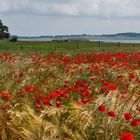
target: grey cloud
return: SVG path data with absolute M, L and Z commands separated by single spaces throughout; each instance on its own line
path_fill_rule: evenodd
M 4 16 L 0 14 L 0 18 L 1 17 L 3 22 L 9 27 L 11 35 L 12 34 L 29 36 L 44 35 L 48 35 L 67 34 L 84 34 L 82 33 L 91 34 L 100 34 L 109 33 L 128 32 L 140 32 L 140 28 L 139 21 L 138 19 L 132 19 L 134 20 L 128 19 L 116 19 L 110 20 L 98 19 L 86 17 L 75 17 L 77 18 L 71 17 L 59 17 L 47 16 L 33 15 L 17 14 Z
M 6 12 L 13 13 L 22 13 L 23 11 L 29 14 L 43 14 L 47 15 L 72 16 L 87 16 L 111 18 L 126 17 L 136 17 L 140 16 L 140 10 L 139 5 L 140 7 L 140 1 L 138 0 L 113 0 L 0 0 L 0 13 L 8 13 Z

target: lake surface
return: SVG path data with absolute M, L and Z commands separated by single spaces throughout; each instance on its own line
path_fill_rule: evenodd
M 125 43 L 140 43 L 140 40 L 111 40 L 107 39 L 105 40 L 91 40 L 89 41 L 93 41 L 97 42 L 98 41 L 110 43 L 118 43 L 116 42 Z
M 140 43 L 140 40 L 124 40 L 110 39 L 97 39 L 99 40 L 95 39 L 96 40 L 92 39 L 89 41 L 95 41 L 95 42 L 99 41 L 103 42 L 107 42 L 110 43 L 108 42 L 113 43 L 118 43 L 116 42 L 125 43 Z M 56 40 L 54 38 L 18 38 L 19 41 L 49 41 Z
M 50 38 L 18 38 L 19 41 L 52 41 L 54 39 Z

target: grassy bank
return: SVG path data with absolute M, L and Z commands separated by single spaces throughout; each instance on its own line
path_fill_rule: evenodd
M 75 51 L 83 53 L 98 52 L 113 52 L 113 53 L 121 51 L 128 52 L 140 52 L 140 44 L 122 43 L 120 45 L 116 43 L 108 43 L 102 42 L 101 44 L 98 42 L 80 41 L 78 42 L 74 41 L 68 42 L 60 41 L 42 42 L 39 41 L 25 42 L 26 41 L 22 42 L 20 41 L 16 42 L 0 41 L 0 51 L 22 51 L 20 50 L 27 52 L 33 51 L 42 52 L 60 52 L 67 53 L 69 50 L 70 52 L 74 50 L 75 53 Z

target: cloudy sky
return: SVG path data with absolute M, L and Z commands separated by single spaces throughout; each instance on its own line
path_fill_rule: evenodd
M 102 34 L 107 33 L 130 32 L 140 32 L 140 0 L 0 0 L 0 19 L 2 19 L 3 23 L 8 26 L 11 34 L 32 36 L 41 35 L 76 34 Z

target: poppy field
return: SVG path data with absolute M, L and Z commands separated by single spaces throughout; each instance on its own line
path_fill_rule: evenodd
M 108 51 L 106 52 L 99 51 L 94 52 L 94 48 L 90 48 L 91 50 L 84 48 L 84 51 L 71 50 L 64 53 L 57 51 L 46 53 L 41 53 L 36 51 L 32 51 L 27 53 L 23 51 L 15 52 L 17 51 L 10 52 L 6 51 L 4 52 L 0 52 L 0 140 L 140 140 L 140 52 L 134 51 L 135 52 L 118 51 L 113 53 Z

